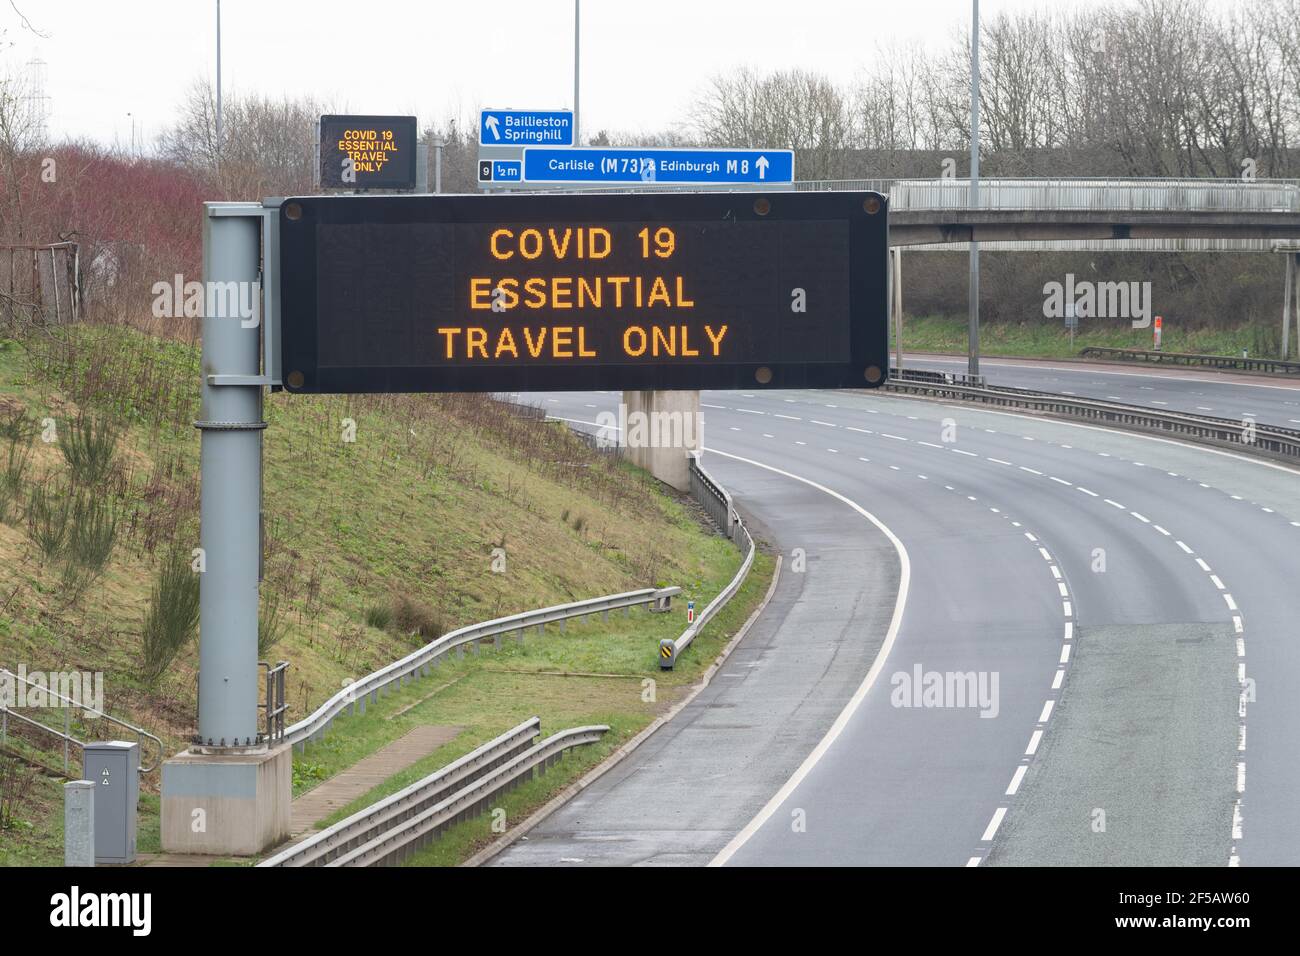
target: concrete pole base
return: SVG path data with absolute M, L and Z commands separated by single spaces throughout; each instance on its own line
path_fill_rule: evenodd
M 231 856 L 253 856 L 281 842 L 290 836 L 292 791 L 292 749 L 285 745 L 257 753 L 229 754 L 202 754 L 187 750 L 162 763 L 161 820 L 162 850 L 168 853 Z

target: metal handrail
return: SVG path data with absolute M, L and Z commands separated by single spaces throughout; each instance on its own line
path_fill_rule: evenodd
M 269 742 L 276 742 L 283 738 L 285 727 L 285 715 L 288 710 L 285 686 L 289 661 L 280 660 L 274 667 L 269 662 L 259 661 L 259 666 L 265 668 L 265 702 L 258 707 L 265 712 L 265 726 L 264 737 Z
M 150 739 L 158 746 L 158 758 L 151 764 L 145 765 L 142 760 L 139 771 L 142 775 L 156 769 L 164 754 L 164 745 L 159 737 L 141 728 L 89 706 L 83 701 L 79 701 L 16 674 L 6 668 L 0 668 L 0 675 L 6 675 L 31 687 L 38 688 L 45 696 L 57 698 L 67 704 L 69 721 L 72 708 L 82 710 L 92 719 L 102 719 L 135 733 L 143 751 L 144 738 Z M 68 769 L 68 745 L 80 746 L 84 752 L 87 741 L 82 741 L 71 734 L 70 725 L 65 722 L 65 729 L 60 731 L 32 718 L 27 717 L 0 702 L 0 714 L 6 719 L 12 716 L 27 724 L 38 728 L 64 741 L 65 748 L 64 769 Z M 5 734 L 0 732 L 0 741 Z M 7 723 L 3 730 L 7 731 Z
M 540 719 L 534 716 L 433 773 L 260 863 L 264 867 L 297 867 L 320 866 L 389 830 L 399 823 L 439 802 L 531 745 L 540 734 Z
M 1134 178 L 1104 177 L 997 177 L 979 180 L 978 209 L 1078 209 L 1259 211 L 1300 209 L 1300 181 L 1292 179 L 1255 180 L 1194 178 Z M 970 208 L 969 179 L 901 177 L 889 179 L 870 179 L 803 181 L 792 184 L 796 191 L 877 191 L 890 195 L 891 211 Z
M 425 670 L 441 657 L 456 648 L 492 637 L 583 616 L 642 605 L 662 607 L 682 591 L 675 586 L 666 588 L 647 588 L 539 609 L 466 626 L 450 632 L 408 655 L 348 685 L 325 702 L 307 717 L 284 730 L 283 742 L 299 746 L 319 738 L 345 709 L 369 696 L 373 700 L 393 683 L 404 682 L 418 671 Z

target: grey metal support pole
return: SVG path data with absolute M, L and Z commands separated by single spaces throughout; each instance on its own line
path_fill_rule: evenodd
M 581 145 L 579 133 L 580 75 L 580 0 L 574 0 L 574 71 L 573 146 Z
M 1293 304 L 1296 269 L 1296 254 L 1288 251 L 1285 255 L 1284 301 L 1283 305 L 1282 320 L 1281 359 L 1286 360 L 1289 355 L 1289 330 Z
M 259 375 L 260 303 L 257 326 L 228 305 L 232 302 L 258 302 L 261 205 L 253 203 L 207 203 L 204 222 L 204 276 L 208 302 L 203 323 L 202 364 L 201 443 L 200 534 L 206 568 L 200 579 L 200 654 L 198 731 L 201 746 L 246 747 L 256 744 L 258 734 L 258 576 L 261 550 L 259 512 L 263 422 L 261 380 Z
M 220 165 L 221 144 L 222 136 L 222 95 L 221 72 L 221 7 L 220 0 L 216 0 L 216 92 L 215 125 L 216 139 L 215 150 L 216 164 Z
M 442 191 L 442 162 L 444 143 L 440 141 L 435 144 L 435 169 L 434 192 L 439 195 Z
M 1300 282 L 1293 282 L 1293 290 L 1295 298 L 1293 305 L 1293 312 L 1296 318 L 1296 346 L 1297 356 L 1300 357 Z M 1300 254 L 1297 254 L 1292 257 L 1297 266 L 1300 266 Z
M 972 0 L 971 69 L 971 148 L 970 205 L 972 209 L 978 208 L 979 178 L 979 0 Z M 968 375 L 973 378 L 979 376 L 979 242 L 971 241 L 969 258 L 968 327 Z
M 425 194 L 429 193 L 428 143 L 417 143 L 416 177 L 415 194 Z
M 892 284 L 891 305 L 894 312 L 895 324 L 895 338 L 896 352 L 895 367 L 900 373 L 903 369 L 902 324 L 903 323 L 902 308 L 901 263 L 901 247 L 894 247 L 891 251 L 891 263 L 893 267 L 891 275 Z

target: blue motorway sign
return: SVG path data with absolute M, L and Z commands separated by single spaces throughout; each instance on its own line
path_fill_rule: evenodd
M 483 109 L 480 118 L 480 145 L 498 146 L 572 146 L 574 139 L 573 113 L 566 110 L 531 110 Z
M 522 174 L 522 164 L 520 160 L 496 160 L 484 158 L 479 161 L 478 180 L 483 183 L 520 183 Z
M 626 148 L 585 148 L 553 149 L 542 147 L 525 147 L 523 154 L 524 178 L 527 182 L 606 183 L 739 184 L 788 183 L 793 182 L 793 152 L 789 150 Z

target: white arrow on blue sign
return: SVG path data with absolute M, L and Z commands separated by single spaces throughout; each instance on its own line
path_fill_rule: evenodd
M 533 110 L 483 109 L 480 118 L 480 144 L 497 146 L 573 146 L 573 115 L 571 111 L 561 110 Z
M 793 183 L 793 150 L 586 148 L 558 149 L 526 147 L 523 153 L 525 182 L 601 183 L 741 184 Z

